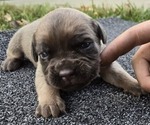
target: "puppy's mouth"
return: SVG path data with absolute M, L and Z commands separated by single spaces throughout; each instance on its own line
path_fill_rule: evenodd
M 59 89 L 68 91 L 73 90 L 80 89 L 89 84 L 92 80 L 98 76 L 99 70 L 99 62 L 97 61 L 91 62 L 79 61 L 75 62 L 77 61 L 73 62 L 61 63 L 62 65 L 58 67 L 59 66 L 51 66 L 48 71 L 48 74 L 46 76 L 47 83 Z

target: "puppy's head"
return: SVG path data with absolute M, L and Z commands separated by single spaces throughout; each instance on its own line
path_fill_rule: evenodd
M 64 9 L 58 9 L 51 12 L 44 16 L 34 36 L 33 50 L 33 54 L 35 61 L 39 61 L 42 66 L 42 70 L 45 76 L 47 83 L 57 88 L 65 90 L 70 90 L 83 87 L 92 81 L 99 73 L 100 58 L 101 46 L 101 41 L 105 44 L 105 36 L 103 31 L 100 25 L 95 21 L 88 16 L 81 12 L 73 9 L 67 9 L 69 8 Z

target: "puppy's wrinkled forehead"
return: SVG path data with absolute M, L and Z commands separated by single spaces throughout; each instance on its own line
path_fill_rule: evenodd
M 55 42 L 55 46 L 58 42 L 58 45 L 65 44 L 64 42 L 67 42 L 71 40 L 71 39 L 78 38 L 82 39 L 87 38 L 95 39 L 95 34 L 92 28 L 92 20 L 90 17 L 83 13 L 77 10 L 72 9 L 68 8 L 70 9 L 58 9 L 49 13 L 45 16 L 43 17 L 41 22 L 39 26 L 35 35 L 36 37 L 36 41 L 39 42 L 45 42 L 50 44 L 54 44 Z

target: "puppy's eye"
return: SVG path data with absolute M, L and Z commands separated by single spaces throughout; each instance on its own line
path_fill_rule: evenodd
M 48 59 L 48 57 L 49 57 L 47 52 L 43 52 L 39 54 L 40 58 L 44 60 Z
M 85 49 L 89 48 L 92 43 L 93 42 L 84 42 L 80 44 L 80 49 Z

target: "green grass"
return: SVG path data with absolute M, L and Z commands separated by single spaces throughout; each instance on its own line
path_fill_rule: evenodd
M 48 12 L 54 9 L 55 8 L 48 5 L 40 5 L 28 6 L 30 5 L 26 6 L 17 6 L 5 4 L 4 5 L 0 5 L 0 30 L 11 29 L 15 27 L 12 26 L 12 22 L 19 21 L 21 21 L 23 19 L 29 22 L 33 22 L 32 21 L 37 19 L 43 16 L 44 15 Z M 11 21 L 7 21 L 5 18 L 5 17 L 8 13 L 11 17 L 12 18 Z
M 0 30 L 3 30 L 16 28 L 20 27 L 26 23 L 24 22 L 31 22 L 36 19 L 41 17 L 50 11 L 53 10 L 59 6 L 53 7 L 48 4 L 42 5 L 35 5 L 29 6 L 31 5 L 23 6 L 17 6 L 5 4 L 1 4 L 3 5 L 0 5 Z M 148 9 L 138 8 L 133 5 L 129 4 L 124 5 L 116 7 L 115 9 L 103 7 L 102 5 L 101 7 L 95 6 L 92 2 L 92 5 L 90 6 L 81 6 L 80 8 L 76 8 L 84 12 L 89 15 L 94 19 L 104 17 L 102 18 L 109 17 L 118 17 L 127 20 L 136 21 L 134 22 L 139 22 L 150 19 L 150 9 Z M 64 5 L 68 7 L 70 5 Z

